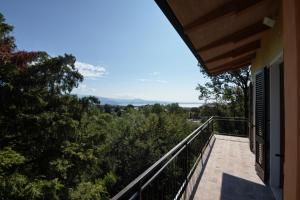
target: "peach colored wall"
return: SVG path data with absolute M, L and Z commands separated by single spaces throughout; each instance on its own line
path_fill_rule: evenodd
M 282 52 L 283 47 L 283 43 L 282 22 L 282 12 L 280 8 L 279 11 L 277 15 L 272 18 L 276 20 L 274 27 L 263 33 L 261 41 L 261 47 L 257 52 L 255 60 L 253 60 L 251 70 L 253 75 L 254 73 L 255 75 L 255 71 L 268 65 Z
M 300 119 L 299 121 L 300 113 L 300 105 L 299 107 L 300 99 L 300 4 L 299 0 L 283 0 L 283 29 L 284 51 L 284 84 L 285 106 L 285 149 L 284 172 L 284 200 L 296 200 L 300 199 L 300 159 L 300 139 L 299 135 L 300 131 Z
M 283 192 L 284 200 L 300 200 L 300 136 L 299 138 L 300 130 L 300 50 L 300 0 L 283 0 L 281 12 L 279 14 L 274 27 L 263 34 L 261 49 L 257 52 L 257 56 L 252 65 L 251 70 L 253 75 L 260 68 L 270 65 L 273 60 L 283 51 L 284 57 L 284 73 L 285 123 L 285 140 L 284 175 L 284 185 Z

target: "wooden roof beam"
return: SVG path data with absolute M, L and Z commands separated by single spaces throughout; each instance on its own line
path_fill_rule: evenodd
M 256 57 L 256 53 L 251 53 L 251 54 L 244 56 L 240 58 L 224 64 L 216 67 L 210 68 L 208 68 L 208 71 L 212 73 L 219 70 L 223 70 L 224 68 L 224 70 L 232 68 L 236 66 L 240 66 L 238 65 L 243 64 L 251 62 L 251 60 L 255 58 Z
M 224 37 L 214 41 L 202 47 L 197 49 L 198 52 L 205 51 L 218 46 L 226 44 L 231 42 L 236 43 L 242 40 L 260 33 L 270 28 L 269 26 L 264 25 L 262 20 L 261 20 L 257 22 L 240 30 L 233 33 Z
M 210 72 L 214 73 L 220 71 L 225 71 L 231 69 L 235 69 L 233 68 L 240 67 L 242 65 L 246 65 L 252 62 L 249 60 L 244 61 L 239 63 L 237 63 L 233 65 L 228 66 L 226 65 L 227 66 L 222 66 L 218 68 L 216 68 L 210 71 Z
M 261 47 L 261 45 L 260 40 L 256 40 L 252 42 L 251 42 L 237 48 L 220 55 L 214 57 L 205 61 L 205 63 L 209 63 L 212 62 L 229 57 L 236 57 L 245 54 L 245 53 L 253 51 Z
M 233 0 L 215 9 L 203 16 L 184 26 L 183 29 L 185 33 L 191 32 L 192 31 L 207 23 L 217 19 L 223 16 L 233 13 L 237 13 L 242 11 L 262 1 L 263 0 Z
M 251 63 L 252 62 L 248 61 L 244 63 L 242 63 L 233 67 L 228 68 L 224 68 L 209 72 L 211 73 L 211 74 L 215 76 L 216 75 L 218 75 L 222 73 L 236 70 L 247 66 L 251 65 Z

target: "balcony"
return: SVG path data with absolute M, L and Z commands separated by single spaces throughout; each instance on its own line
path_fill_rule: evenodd
M 266 200 L 273 199 L 272 193 L 268 187 L 264 185 L 264 184 L 256 174 L 255 167 L 255 156 L 249 149 L 249 142 L 248 138 L 244 138 L 231 136 L 215 135 L 215 140 L 205 167 L 202 176 L 194 177 L 192 179 L 193 181 L 199 179 L 198 185 L 195 181 L 192 186 L 195 188 L 194 193 L 190 191 L 191 199 L 200 200 L 213 200 L 220 199 L 224 200 L 235 199 L 241 199 L 245 200 L 260 199 Z
M 224 200 L 231 199 L 262 199 L 266 200 L 270 199 L 274 199 L 271 190 L 259 178 L 256 174 L 255 167 L 255 156 L 250 150 L 247 132 L 249 123 L 246 119 L 238 118 L 229 118 L 211 117 L 192 133 L 183 140 L 165 155 L 114 197 L 113 200 L 126 199 L 151 199 L 155 200 L 162 199 L 182 199 L 210 200 L 220 199 Z

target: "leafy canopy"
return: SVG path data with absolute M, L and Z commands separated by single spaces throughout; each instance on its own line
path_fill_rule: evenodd
M 224 104 L 228 105 L 229 110 L 228 115 L 233 117 L 241 115 L 247 118 L 248 114 L 248 104 L 249 94 L 248 94 L 250 78 L 250 69 L 248 65 L 240 69 L 223 73 L 215 76 L 212 76 L 209 74 L 200 66 L 201 73 L 206 77 L 211 80 L 203 85 L 199 84 L 196 88 L 200 93 L 199 100 L 205 100 L 206 103 L 211 103 Z
M 5 23 L 4 17 L 0 14 L 0 199 L 108 199 L 119 191 L 135 178 L 198 126 L 198 124 L 187 121 L 188 113 L 176 104 L 166 106 L 156 105 L 137 108 L 133 106 L 121 107 L 116 107 L 108 105 L 102 106 L 96 97 L 87 97 L 79 98 L 71 93 L 72 89 L 78 86 L 83 79 L 82 75 L 74 68 L 75 57 L 67 54 L 62 56 L 52 57 L 45 52 L 30 52 L 18 50 L 10 33 L 13 27 Z

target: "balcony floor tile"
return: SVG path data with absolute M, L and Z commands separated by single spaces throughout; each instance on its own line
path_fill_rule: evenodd
M 202 176 L 194 196 L 194 200 L 215 200 L 219 199 L 224 200 L 249 200 L 258 199 L 265 200 L 274 199 L 272 192 L 261 180 L 257 175 L 255 169 L 255 157 L 249 148 L 249 140 L 246 138 L 242 138 L 230 136 L 215 135 L 216 139 Z

